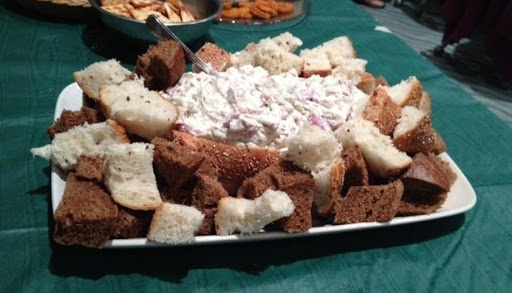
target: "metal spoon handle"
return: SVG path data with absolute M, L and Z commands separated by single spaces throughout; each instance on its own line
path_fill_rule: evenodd
M 208 74 L 218 76 L 218 73 L 213 68 L 203 61 L 184 44 L 156 15 L 150 15 L 146 21 L 146 26 L 152 33 L 155 37 L 161 40 L 172 39 L 178 43 L 183 49 L 185 53 L 189 60 L 193 62 L 202 70 Z

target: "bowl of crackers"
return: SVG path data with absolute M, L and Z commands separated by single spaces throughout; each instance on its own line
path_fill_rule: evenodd
M 155 15 L 159 17 L 166 25 L 171 30 L 185 43 L 191 43 L 199 39 L 205 35 L 213 22 L 221 14 L 223 6 L 222 0 L 89 0 L 90 4 L 99 11 L 101 20 L 109 27 L 123 34 L 136 39 L 151 42 L 156 42 L 157 40 L 146 27 L 145 22 L 148 16 Z

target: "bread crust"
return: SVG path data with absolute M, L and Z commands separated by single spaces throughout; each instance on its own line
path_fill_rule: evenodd
M 379 86 L 375 90 L 368 103 L 363 113 L 363 118 L 374 123 L 381 133 L 385 135 L 390 135 L 393 131 L 398 123 L 401 113 L 401 108 L 392 101 L 387 92 L 383 87 Z
M 218 179 L 231 196 L 235 196 L 239 187 L 240 187 L 245 179 L 253 176 L 260 171 L 275 163 L 283 160 L 281 155 L 278 151 L 267 149 L 253 149 L 242 147 L 234 146 L 206 139 L 196 137 L 188 133 L 173 131 L 172 136 L 173 141 L 184 146 L 190 147 L 190 149 L 205 155 L 204 168 L 217 169 Z
M 430 116 L 426 114 L 415 127 L 409 131 L 393 139 L 393 143 L 398 149 L 407 153 L 428 153 L 433 151 L 436 145 L 436 139 L 437 137 L 431 125 Z

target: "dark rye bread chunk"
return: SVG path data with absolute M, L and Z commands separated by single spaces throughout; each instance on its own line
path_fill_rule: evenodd
M 98 156 L 88 156 L 82 155 L 77 158 L 75 173 L 76 177 L 82 179 L 95 180 L 98 182 L 103 182 L 103 169 L 105 158 Z
M 183 50 L 179 44 L 174 41 L 170 40 L 168 41 L 160 41 L 156 46 L 151 46 L 146 53 L 138 57 L 135 72 L 144 78 L 144 85 L 151 90 L 164 90 L 177 83 L 180 78 L 185 71 L 186 67 L 185 55 Z
M 118 239 L 126 239 L 133 238 L 146 237 L 147 233 L 148 233 L 153 214 L 153 211 L 136 211 L 126 208 L 119 206 L 119 214 L 113 235 L 113 238 Z
M 413 162 L 410 168 L 402 177 L 405 188 L 403 197 L 399 208 L 397 214 L 401 216 L 417 215 L 422 214 L 430 214 L 439 208 L 446 200 L 448 191 L 455 181 L 457 177 L 450 167 L 449 164 L 438 157 L 434 154 L 430 154 L 426 155 L 418 152 L 413 159 Z
M 404 188 L 403 184 L 400 180 L 396 180 L 386 185 L 360 186 L 354 186 L 350 188 L 345 198 L 341 198 L 335 203 L 334 210 L 335 214 L 333 224 L 345 224 L 363 222 L 383 222 L 390 221 L 395 215 L 400 204 Z
M 63 245 L 79 245 L 89 247 L 102 247 L 112 236 L 116 226 L 118 217 L 118 207 L 107 192 L 98 184 L 92 181 L 81 180 L 77 179 L 74 173 L 70 173 L 67 178 L 65 191 L 62 199 L 54 215 L 55 225 L 53 236 L 56 242 Z
M 199 168 L 197 172 L 203 174 L 218 178 L 218 179 L 230 196 L 236 196 L 238 190 L 244 180 L 253 176 L 262 170 L 282 160 L 281 154 L 277 151 L 266 149 L 255 149 L 230 145 L 206 139 L 200 138 L 194 136 L 183 132 L 173 131 L 172 137 L 172 141 L 186 147 L 188 151 L 195 151 L 204 155 L 205 157 L 204 161 Z
M 151 143 L 155 146 L 154 155 L 154 164 L 158 172 L 165 180 L 171 189 L 179 189 L 191 179 L 199 168 L 205 157 L 204 155 L 178 143 L 161 138 L 154 138 Z
M 192 205 L 202 212 L 205 216 L 203 221 L 197 233 L 199 235 L 206 235 L 215 234 L 215 225 L 214 220 L 217 209 L 218 203 L 221 198 L 229 196 L 227 192 L 217 180 L 217 179 L 204 175 L 197 175 L 197 184 L 192 193 Z
M 278 220 L 276 224 L 281 230 L 290 233 L 304 232 L 311 228 L 312 224 L 312 216 L 311 211 L 313 203 L 314 187 L 314 181 L 312 175 L 289 162 L 279 162 L 261 171 L 254 176 L 245 180 L 238 192 L 238 197 L 253 199 L 261 196 L 266 189 L 279 190 L 287 193 L 295 206 L 295 209 L 291 216 Z
M 384 88 L 379 86 L 375 90 L 368 103 L 363 113 L 363 118 L 374 123 L 381 133 L 385 135 L 390 135 L 393 131 L 398 123 L 401 113 L 401 108 L 391 100 L 391 99 Z
M 91 124 L 101 122 L 105 120 L 102 114 L 91 108 L 83 106 L 80 111 L 75 111 L 63 110 L 60 117 L 54 122 L 55 123 L 46 130 L 50 138 L 53 139 L 55 134 L 65 132 L 72 128 L 76 126 L 83 125 L 86 123 Z
M 342 195 L 346 195 L 350 187 L 355 186 L 365 186 L 369 185 L 369 174 L 368 169 L 361 149 L 357 146 L 356 146 L 343 150 L 342 157 L 345 163 L 345 176 L 344 181 L 341 192 Z
M 187 205 L 191 205 L 193 188 L 195 187 L 195 183 L 193 179 L 185 185 L 179 188 L 172 188 L 167 185 L 163 186 L 158 186 L 159 191 L 161 197 L 164 202 L 176 204 Z

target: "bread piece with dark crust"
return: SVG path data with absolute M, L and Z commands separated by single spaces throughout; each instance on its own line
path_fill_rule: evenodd
M 387 92 L 384 88 L 379 86 L 375 90 L 368 103 L 363 113 L 363 118 L 374 123 L 381 133 L 385 135 L 390 135 L 393 131 L 398 123 L 401 113 L 401 108 L 392 101 Z
M 335 213 L 334 224 L 345 224 L 363 222 L 383 222 L 390 221 L 395 215 L 400 204 L 404 188 L 403 184 L 400 180 L 396 180 L 386 185 L 362 186 L 354 186 L 350 188 L 345 198 L 340 198 L 336 203 L 334 209 Z
M 372 74 L 365 72 L 360 75 L 360 80 L 358 84 L 357 83 L 357 88 L 364 92 L 365 94 L 369 95 L 373 95 L 377 85 L 376 84 L 376 80 L 374 76 Z
M 349 148 L 342 151 L 342 157 L 345 163 L 345 175 L 341 192 L 343 196 L 347 194 L 349 188 L 353 186 L 369 186 L 369 172 L 365 161 L 364 156 L 360 148 L 356 146 Z
M 422 194 L 448 192 L 450 188 L 450 184 L 446 175 L 434 160 L 428 155 L 422 153 L 418 153 L 414 156 L 410 168 L 400 177 L 403 183 L 407 192 Z
M 205 158 L 204 154 L 201 153 L 173 141 L 171 141 L 161 138 L 154 138 L 151 143 L 155 146 L 154 159 L 154 163 L 157 171 L 166 181 L 171 189 L 179 189 L 191 179 L 199 168 Z
M 230 56 L 227 52 L 216 45 L 207 41 L 195 54 L 203 61 L 211 66 L 215 70 L 219 72 L 225 71 L 226 68 L 230 60 Z M 194 71 L 199 72 L 200 70 L 194 63 Z
M 140 56 L 137 60 L 135 72 L 144 78 L 144 83 L 146 87 L 152 90 L 164 90 L 177 83 L 180 78 L 185 71 L 186 67 L 185 56 L 184 52 L 180 45 L 174 41 L 170 40 L 168 41 L 160 41 L 156 46 L 151 46 L 147 52 Z
M 402 177 L 405 188 L 403 197 L 399 208 L 397 214 L 403 216 L 423 214 L 429 214 L 440 208 L 447 198 L 447 193 L 455 181 L 457 176 L 450 167 L 449 164 L 434 154 L 427 154 L 417 153 L 414 158 L 411 167 Z
M 98 182 L 103 182 L 103 168 L 105 161 L 105 157 L 99 156 L 88 156 L 82 155 L 77 158 L 77 162 L 75 172 L 77 177 L 83 179 L 94 180 Z
M 48 134 L 51 139 L 54 139 L 55 134 L 65 132 L 70 129 L 74 127 L 79 125 L 83 125 L 86 123 L 91 124 L 101 122 L 106 120 L 101 113 L 91 108 L 83 106 L 80 111 L 75 111 L 63 110 L 60 117 L 47 129 Z
M 238 197 L 250 199 L 254 199 L 262 195 L 264 191 L 268 189 L 284 191 L 291 199 L 296 208 L 291 216 L 279 220 L 276 224 L 281 230 L 290 233 L 306 232 L 312 225 L 312 218 L 311 211 L 313 203 L 314 189 L 314 180 L 310 173 L 303 170 L 289 162 L 280 162 L 266 168 L 252 177 L 245 180 L 238 192 Z
M 197 184 L 192 193 L 192 205 L 202 212 L 205 216 L 201 225 L 197 233 L 199 235 L 206 235 L 215 234 L 215 225 L 214 220 L 218 203 L 221 198 L 229 196 L 227 192 L 217 180 L 218 179 L 203 175 L 197 175 Z
M 277 151 L 266 149 L 256 149 L 234 146 L 206 139 L 199 138 L 183 132 L 173 131 L 172 141 L 173 141 L 193 151 L 203 154 L 205 158 L 203 163 L 197 171 L 203 174 L 210 172 L 216 172 L 219 181 L 231 196 L 236 195 L 238 189 L 246 178 L 250 178 L 262 170 L 282 160 L 281 154 Z
M 103 187 L 93 181 L 81 180 L 77 179 L 74 173 L 69 173 L 67 178 L 65 191 L 61 201 L 54 215 L 55 227 L 53 237 L 56 242 L 63 245 L 79 245 L 89 247 L 102 247 L 105 243 L 113 234 L 117 222 L 118 214 L 118 207 Z

